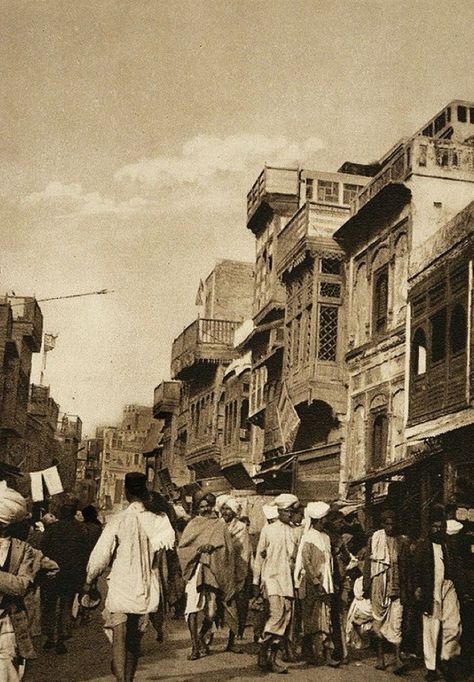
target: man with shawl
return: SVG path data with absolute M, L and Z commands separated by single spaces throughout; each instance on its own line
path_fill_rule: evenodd
M 26 501 L 19 493 L 7 487 L 5 480 L 0 482 L 0 681 L 5 682 L 19 682 L 23 677 L 25 660 L 36 656 L 30 636 L 27 613 L 23 598 L 34 579 L 34 554 L 32 548 L 24 542 L 11 536 L 9 526 L 23 520 L 27 515 Z
M 293 510 L 299 503 L 297 497 L 291 494 L 281 494 L 272 502 L 278 510 L 279 518 L 274 523 L 265 525 L 262 530 L 257 550 L 254 568 L 254 596 L 258 596 L 262 590 L 268 600 L 270 613 L 261 639 L 257 665 L 262 669 L 282 673 L 287 672 L 287 668 L 277 663 L 276 658 L 279 648 L 284 648 L 290 627 L 295 595 L 293 576 L 297 545 L 294 529 L 291 525 Z
M 385 662 L 383 644 L 384 639 L 395 646 L 396 660 L 394 672 L 399 675 L 404 669 L 404 665 L 400 655 L 402 636 L 403 605 L 409 600 L 409 550 L 407 538 L 401 535 L 397 528 L 397 518 L 395 512 L 391 510 L 385 510 L 381 517 L 383 529 L 375 531 L 369 543 L 364 568 L 364 596 L 370 598 L 373 614 L 373 630 L 378 638 L 377 647 L 377 662 L 375 667 L 381 670 L 385 669 Z
M 156 564 L 157 554 L 163 549 L 172 549 L 175 541 L 175 533 L 166 515 L 153 513 L 145 509 L 144 503 L 148 498 L 145 475 L 139 472 L 130 472 L 125 475 L 125 493 L 130 506 L 112 517 L 106 525 L 91 554 L 87 568 L 87 576 L 84 591 L 89 591 L 91 586 L 106 569 L 111 566 L 108 582 L 108 592 L 103 613 L 106 633 L 112 644 L 112 670 L 118 682 L 131 682 L 134 678 L 140 652 L 140 642 L 147 625 L 150 613 L 157 611 L 160 604 L 161 590 L 159 568 Z
M 333 562 L 330 537 L 324 530 L 324 520 L 330 509 L 329 505 L 324 502 L 312 502 L 307 505 L 306 512 L 306 522 L 298 552 L 295 567 L 295 586 L 299 591 L 299 595 L 303 603 L 303 651 L 308 662 L 318 665 L 322 659 L 330 667 L 335 667 L 340 663 L 332 658 L 332 652 L 334 648 L 331 613 L 334 597 Z
M 232 631 L 237 632 L 237 620 L 235 610 L 232 606 L 235 595 L 235 555 L 232 537 L 223 519 L 217 517 L 215 510 L 216 497 L 210 493 L 199 491 L 194 496 L 193 504 L 197 515 L 187 525 L 183 532 L 178 547 L 178 555 L 183 575 L 186 582 L 186 600 L 185 617 L 188 623 L 192 644 L 192 649 L 188 660 L 195 660 L 209 652 L 206 637 L 213 625 L 222 626 L 226 616 Z
M 225 497 L 220 507 L 220 513 L 231 535 L 234 548 L 235 564 L 235 602 L 237 610 L 238 624 L 238 636 L 243 638 L 248 610 L 249 594 L 248 578 L 250 573 L 251 551 L 250 537 L 247 525 L 238 518 L 241 511 L 241 504 L 236 498 L 229 495 Z M 229 633 L 229 638 L 227 650 L 237 653 L 241 653 L 241 650 L 235 647 L 235 632 L 231 629 Z

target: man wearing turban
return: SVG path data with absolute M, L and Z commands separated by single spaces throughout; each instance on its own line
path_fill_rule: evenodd
M 237 619 L 234 606 L 235 588 L 235 555 L 232 537 L 223 519 L 218 517 L 215 512 L 216 499 L 213 494 L 199 491 L 194 496 L 193 502 L 194 510 L 197 514 L 187 525 L 183 532 L 178 547 L 178 555 L 183 576 L 186 581 L 186 600 L 185 617 L 188 623 L 192 645 L 189 660 L 195 660 L 208 653 L 207 636 L 213 624 L 222 625 L 225 617 L 232 629 L 237 632 Z
M 11 536 L 10 526 L 23 520 L 27 515 L 26 500 L 17 492 L 7 487 L 5 480 L 0 482 L 0 679 L 10 682 L 18 682 L 22 679 L 26 659 L 36 656 L 30 636 L 27 613 L 23 598 L 34 579 L 34 552 L 28 544 Z
M 333 648 L 331 610 L 333 606 L 334 595 L 333 562 L 330 537 L 324 530 L 324 521 L 330 509 L 329 505 L 324 502 L 312 502 L 307 505 L 305 514 L 306 521 L 302 538 L 298 551 L 295 568 L 295 585 L 299 590 L 299 595 L 303 602 L 303 614 L 304 650 L 308 662 L 318 664 L 323 661 L 331 667 L 337 666 L 338 662 L 333 659 L 332 654 Z
M 288 669 L 277 662 L 276 657 L 280 648 L 285 648 L 291 621 L 295 593 L 293 581 L 294 562 L 296 557 L 297 541 L 291 522 L 294 508 L 299 504 L 298 498 L 290 494 L 281 494 L 272 502 L 278 511 L 278 518 L 274 523 L 265 525 L 261 533 L 256 555 L 253 580 L 255 597 L 263 593 L 269 604 L 270 615 L 266 623 L 260 645 L 258 664 L 261 669 L 285 673 Z
M 231 535 L 234 547 L 235 561 L 235 601 L 237 609 L 238 625 L 238 636 L 243 637 L 247 617 L 249 597 L 247 580 L 250 572 L 251 550 L 251 546 L 249 533 L 247 525 L 238 519 L 241 511 L 241 504 L 235 497 L 228 495 L 224 501 L 220 510 L 221 515 L 224 520 Z M 235 634 L 231 629 L 229 635 L 229 640 L 227 649 L 240 654 L 240 650 L 234 647 Z

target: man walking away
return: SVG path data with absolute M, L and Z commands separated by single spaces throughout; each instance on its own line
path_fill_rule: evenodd
M 423 648 L 426 670 L 426 679 L 431 682 L 437 679 L 436 667 L 438 638 L 441 632 L 440 666 L 445 679 L 453 679 L 452 661 L 460 655 L 461 620 L 457 589 L 459 589 L 461 574 L 459 561 L 454 544 L 450 542 L 446 534 L 446 522 L 443 508 L 434 508 L 432 516 L 429 537 L 421 540 L 415 549 L 414 568 L 415 599 L 419 602 L 423 611 Z
M 129 507 L 114 515 L 105 527 L 92 552 L 87 568 L 87 575 L 84 591 L 89 591 L 91 584 L 111 565 L 108 581 L 108 592 L 105 604 L 104 616 L 106 632 L 112 643 L 112 671 L 118 682 L 132 682 L 138 662 L 141 638 L 148 622 L 148 614 L 158 610 L 160 601 L 160 580 L 159 569 L 155 562 L 157 553 L 162 549 L 172 549 L 175 541 L 175 534 L 166 514 L 155 514 L 145 509 L 144 504 L 148 497 L 145 474 L 132 472 L 125 475 L 125 491 Z
M 71 624 L 72 608 L 75 596 L 81 589 L 84 580 L 88 548 L 88 537 L 84 524 L 75 519 L 76 505 L 69 502 L 60 508 L 58 521 L 48 526 L 45 530 L 41 548 L 44 555 L 56 562 L 60 569 L 56 577 L 43 586 L 44 630 L 47 638 L 43 648 L 47 650 L 55 648 L 57 654 L 62 654 L 68 653 L 64 642 L 71 638 Z

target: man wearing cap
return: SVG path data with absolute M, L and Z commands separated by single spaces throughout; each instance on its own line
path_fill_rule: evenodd
M 295 568 L 295 585 L 299 590 L 300 597 L 303 601 L 303 621 L 304 643 L 303 649 L 308 662 L 316 664 L 323 662 L 332 667 L 336 667 L 340 663 L 332 658 L 332 652 L 333 648 L 331 611 L 334 597 L 333 562 L 330 537 L 324 530 L 324 520 L 330 509 L 329 505 L 324 502 L 312 502 L 307 505 L 306 512 L 306 522 L 301 542 L 298 551 Z
M 144 503 L 148 498 L 145 475 L 139 472 L 132 472 L 125 475 L 125 492 L 129 507 L 114 515 L 106 525 L 91 554 L 87 568 L 87 576 L 84 591 L 89 591 L 90 587 L 111 564 L 108 580 L 108 591 L 104 613 L 106 633 L 112 643 L 112 671 L 118 682 L 132 682 L 138 662 L 141 638 L 148 622 L 148 614 L 158 610 L 161 592 L 159 567 L 155 561 L 157 553 L 162 549 L 172 549 L 175 542 L 175 533 L 166 514 L 155 514 L 145 509 Z
M 452 661 L 460 655 L 461 620 L 458 591 L 463 589 L 460 561 L 455 545 L 446 534 L 447 525 L 443 509 L 436 507 L 432 513 L 429 537 L 420 540 L 415 550 L 414 559 L 414 594 L 423 611 L 423 648 L 426 671 L 426 679 L 431 682 L 437 678 L 436 668 L 438 640 L 441 632 L 440 664 L 445 680 L 453 677 Z M 464 595 L 462 590 L 460 596 Z
M 376 668 L 381 670 L 385 669 L 385 661 L 383 640 L 387 641 L 395 646 L 396 660 L 394 671 L 397 675 L 404 671 L 404 665 L 400 655 L 402 636 L 402 628 L 403 608 L 410 598 L 409 591 L 409 548 L 407 538 L 401 535 L 398 529 L 397 517 L 395 511 L 386 509 L 381 515 L 382 529 L 375 531 L 369 543 L 363 573 L 364 596 L 370 599 L 372 607 L 374 621 L 373 626 L 374 632 L 378 638 L 377 645 L 377 659 Z
M 297 550 L 297 540 L 291 523 L 293 510 L 299 503 L 298 498 L 291 494 L 280 494 L 272 503 L 278 510 L 279 518 L 274 523 L 266 525 L 262 530 L 257 550 L 254 568 L 254 596 L 259 596 L 261 589 L 268 600 L 270 613 L 261 639 L 258 664 L 261 669 L 277 672 L 287 672 L 287 668 L 276 662 L 277 651 L 285 644 L 291 621 L 293 601 L 295 597 L 293 578 L 294 563 Z

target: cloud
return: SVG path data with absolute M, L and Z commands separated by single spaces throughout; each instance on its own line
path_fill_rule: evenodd
M 276 165 L 294 165 L 311 160 L 324 146 L 319 138 L 311 137 L 300 143 L 290 142 L 285 136 L 273 137 L 262 135 L 238 134 L 222 138 L 206 135 L 198 135 L 184 143 L 180 155 L 164 155 L 149 159 L 145 159 L 125 166 L 115 173 L 115 179 L 120 182 L 131 182 L 139 185 L 164 189 L 172 189 L 179 185 L 191 185 L 202 186 L 220 175 L 246 173 L 256 166 L 260 167 L 266 162 Z
M 52 181 L 42 191 L 34 192 L 23 198 L 22 202 L 23 206 L 35 206 L 50 209 L 64 216 L 86 216 L 112 214 L 117 215 L 128 215 L 142 210 L 152 203 L 149 199 L 137 196 L 118 201 L 114 198 L 102 196 L 99 192 L 85 192 L 80 183 L 65 184 L 59 181 Z
M 237 134 L 221 138 L 208 135 L 198 135 L 184 142 L 179 153 L 141 160 L 118 169 L 113 176 L 116 182 L 114 194 L 122 198 L 104 195 L 96 191 L 86 192 L 80 183 L 65 183 L 56 180 L 51 182 L 41 191 L 34 192 L 24 198 L 20 204 L 27 207 L 33 206 L 63 218 L 105 215 L 126 216 L 140 213 L 182 214 L 188 212 L 214 213 L 231 219 L 244 209 L 247 192 L 265 163 L 278 166 L 317 165 L 317 154 L 324 146 L 319 138 L 311 137 L 299 142 L 293 142 L 284 136 L 269 137 L 264 135 Z

